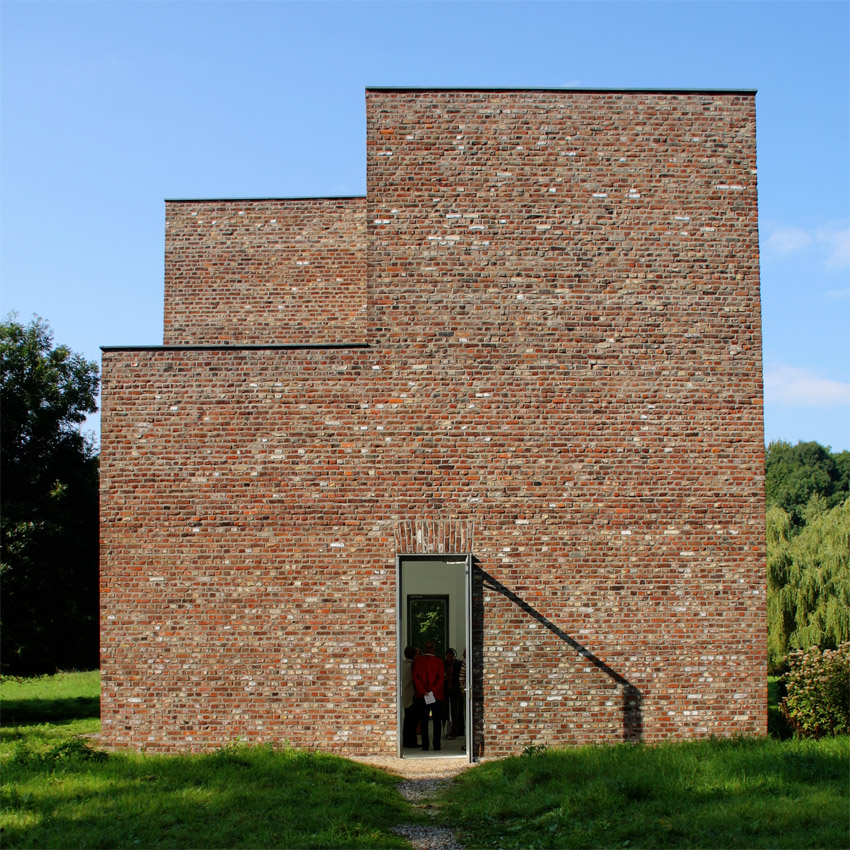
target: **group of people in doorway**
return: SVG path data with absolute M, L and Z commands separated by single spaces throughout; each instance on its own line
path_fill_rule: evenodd
M 421 748 L 427 752 L 431 747 L 432 741 L 429 729 L 429 720 L 433 717 L 433 750 L 441 751 L 442 733 L 444 726 L 447 740 L 465 736 L 464 715 L 464 703 L 466 676 L 466 659 L 458 660 L 454 649 L 448 648 L 444 659 L 438 658 L 434 641 L 426 641 L 422 649 L 411 646 L 405 647 L 402 671 L 402 694 L 404 713 L 402 736 L 404 748 Z M 421 745 L 417 736 L 417 729 L 421 735 Z

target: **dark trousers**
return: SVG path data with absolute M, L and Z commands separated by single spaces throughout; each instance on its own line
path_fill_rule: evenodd
M 453 692 L 450 696 L 451 722 L 451 729 L 450 734 L 455 737 L 460 737 L 465 735 L 463 704 L 462 694 L 459 692 Z
M 428 750 L 430 741 L 428 724 L 429 722 L 429 716 L 433 716 L 434 739 L 433 741 L 434 749 L 437 750 L 441 748 L 441 731 L 442 709 L 442 703 L 439 699 L 429 705 L 425 703 L 424 698 L 420 700 L 420 713 L 419 717 L 421 726 L 422 746 L 423 750 Z
M 412 747 L 414 748 L 418 746 L 416 733 L 419 716 L 419 712 L 418 701 L 414 699 L 413 703 L 408 707 L 404 709 L 403 730 L 403 747 L 408 748 Z

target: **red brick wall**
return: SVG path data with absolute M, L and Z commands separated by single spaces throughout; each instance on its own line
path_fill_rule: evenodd
M 551 744 L 764 732 L 766 720 L 761 377 L 753 96 L 749 95 L 371 91 L 367 93 L 369 349 L 322 351 L 108 352 L 104 355 L 103 470 L 103 735 L 108 742 L 161 749 L 203 748 L 243 737 L 353 752 L 395 752 L 395 534 L 402 520 L 457 520 L 474 528 L 474 628 L 477 752 L 497 756 L 541 740 Z
M 536 609 L 552 628 L 546 628 L 499 593 L 484 591 L 481 732 L 490 751 L 503 752 L 539 737 L 552 743 L 594 740 L 623 734 L 606 694 L 621 677 L 641 700 L 640 724 L 645 738 L 759 732 L 765 725 L 764 647 L 763 452 L 754 99 L 752 95 L 374 91 L 367 93 L 368 274 L 374 338 L 391 359 L 398 386 L 414 386 L 387 432 L 409 431 L 387 463 L 401 480 L 418 445 L 430 443 L 414 464 L 419 475 L 411 510 L 426 515 L 474 513 L 476 554 L 486 572 Z M 564 635 L 607 664 L 616 677 L 583 660 Z
M 328 343 L 363 341 L 365 332 L 365 198 L 332 198 L 324 199 L 169 201 L 166 207 L 165 290 L 164 342 L 168 345 L 205 344 Z
M 359 751 L 394 749 L 394 558 L 392 525 L 376 518 L 375 432 L 369 408 L 371 360 L 363 351 L 105 352 L 103 363 L 102 500 L 102 730 L 107 742 L 158 749 L 202 748 L 240 739 Z

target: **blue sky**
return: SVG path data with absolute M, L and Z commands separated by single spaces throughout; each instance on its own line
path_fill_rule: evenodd
M 844 2 L 611 2 L 541 3 L 34 2 L 0 2 L 0 311 L 46 317 L 59 341 L 96 360 L 101 345 L 162 343 L 164 198 L 283 196 L 365 194 L 365 94 L 365 86 L 680 88 L 756 88 L 767 440 L 816 440 L 837 450 L 850 449 L 850 4 Z

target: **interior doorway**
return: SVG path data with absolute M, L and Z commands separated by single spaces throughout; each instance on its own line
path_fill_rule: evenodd
M 433 641 L 436 647 L 436 655 L 445 659 L 446 650 L 452 646 L 450 638 L 450 604 L 451 596 L 447 594 L 434 595 L 414 594 L 407 594 L 407 615 L 406 644 L 420 649 L 429 641 Z
M 447 555 L 398 555 L 397 562 L 398 621 L 397 626 L 398 690 L 398 755 L 405 758 L 454 757 L 471 759 L 471 641 L 471 556 L 463 554 Z M 445 659 L 446 650 L 453 649 L 460 663 L 466 654 L 465 674 L 456 700 L 445 700 L 442 713 L 445 721 L 442 748 L 439 752 L 423 752 L 420 747 L 404 746 L 404 650 L 408 645 L 422 649 L 428 639 L 435 643 L 437 657 Z

